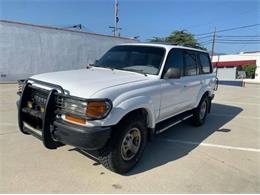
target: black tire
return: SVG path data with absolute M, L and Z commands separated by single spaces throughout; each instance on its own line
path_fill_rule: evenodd
M 194 126 L 199 126 L 203 125 L 206 119 L 208 113 L 209 107 L 209 102 L 210 104 L 208 96 L 204 95 L 201 100 L 197 108 L 194 109 L 193 112 L 192 122 Z M 205 113 L 204 114 L 202 118 L 201 111 L 203 109 L 205 109 Z M 206 106 L 206 108 L 203 107 Z
M 133 168 L 137 163 L 140 159 L 144 151 L 147 141 L 147 136 L 148 136 L 145 118 L 141 116 L 131 114 L 126 118 L 121 121 L 114 129 L 110 140 L 105 147 L 100 150 L 99 151 L 99 160 L 102 165 L 108 169 L 114 172 L 121 174 L 123 174 L 127 172 Z M 126 135 L 128 135 L 129 131 L 136 128 L 140 130 L 140 134 L 139 134 L 141 138 L 139 144 L 139 148 L 135 154 L 131 159 L 127 160 L 124 159 L 124 156 L 122 152 L 122 145 L 125 140 Z

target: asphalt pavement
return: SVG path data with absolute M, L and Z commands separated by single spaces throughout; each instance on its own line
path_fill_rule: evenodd
M 33 137 L 20 133 L 17 125 L 16 94 L 17 86 L 13 84 L 0 84 L 0 193 L 260 193 L 260 85 L 247 85 L 246 87 L 220 86 L 212 105 L 212 112 L 209 114 L 205 125 L 201 127 L 193 127 L 187 122 L 175 126 L 156 137 L 154 141 L 148 144 L 143 157 L 136 167 L 126 175 L 118 175 L 106 169 L 95 160 L 89 153 L 85 153 L 71 146 L 66 146 L 53 150 L 47 150 L 40 141 Z

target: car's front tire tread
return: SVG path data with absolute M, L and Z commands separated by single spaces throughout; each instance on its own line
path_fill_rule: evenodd
M 128 117 L 124 119 L 115 127 L 113 132 L 111 138 L 106 145 L 106 146 L 99 150 L 99 160 L 102 165 L 108 169 L 114 172 L 121 174 L 123 174 L 127 172 L 135 166 L 136 164 L 140 159 L 144 150 L 147 140 L 147 129 L 145 123 L 144 117 L 140 116 L 133 115 L 129 115 Z M 131 128 L 135 127 L 136 125 L 141 131 L 142 135 L 142 139 L 140 147 L 138 152 L 134 158 L 128 161 L 128 162 L 123 160 L 120 154 L 121 144 L 123 138 L 126 132 Z

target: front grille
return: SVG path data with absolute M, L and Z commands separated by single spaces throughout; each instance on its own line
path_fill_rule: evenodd
M 24 114 L 24 121 L 33 127 L 40 130 L 42 129 L 44 112 L 45 110 L 45 106 L 47 102 L 48 94 L 48 90 L 41 89 L 34 86 L 30 86 L 30 93 L 27 100 L 26 105 L 22 110 Z
M 30 86 L 31 90 L 30 92 L 30 96 L 28 101 L 30 101 L 33 105 L 33 109 L 38 110 L 39 110 L 39 106 L 44 106 L 46 105 L 49 91 L 44 89 L 32 86 Z
M 31 99 L 32 103 L 36 106 L 45 106 L 47 101 L 48 93 L 43 92 L 45 91 L 33 90 L 31 94 Z

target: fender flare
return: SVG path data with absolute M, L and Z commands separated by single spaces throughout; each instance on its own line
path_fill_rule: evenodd
M 145 109 L 145 110 L 147 113 L 147 124 L 148 128 L 154 128 L 155 126 L 155 112 L 153 104 L 151 98 L 150 98 L 146 96 L 136 96 L 138 97 L 133 97 L 123 101 L 114 107 L 113 108 L 107 119 L 108 122 L 114 125 L 119 123 L 121 119 L 131 112 L 138 109 Z
M 209 87 L 206 88 L 202 87 L 199 92 L 197 96 L 195 107 L 196 108 L 199 104 L 200 102 L 202 97 L 203 97 L 206 92 L 208 92 L 209 96 L 210 96 L 212 92 L 211 91 Z

